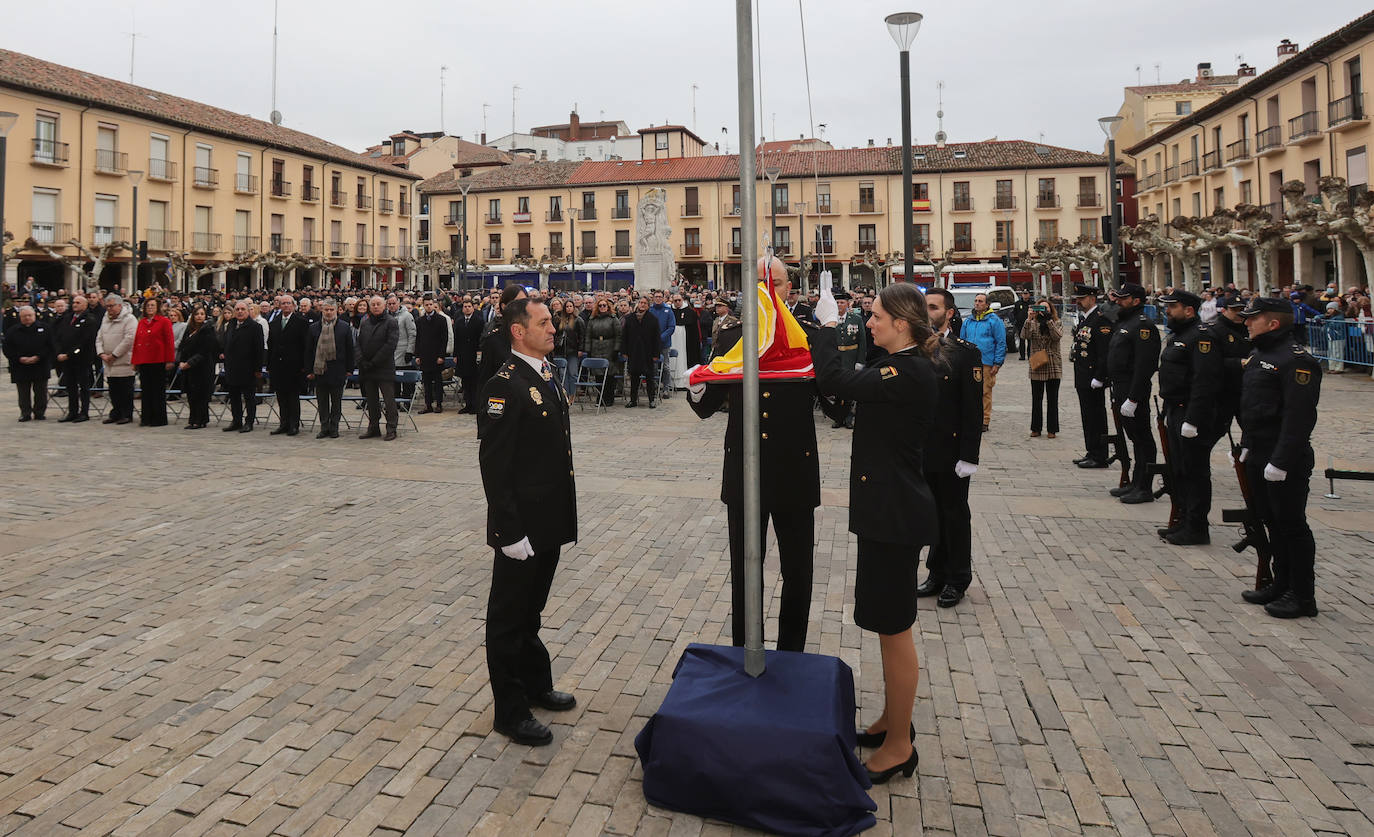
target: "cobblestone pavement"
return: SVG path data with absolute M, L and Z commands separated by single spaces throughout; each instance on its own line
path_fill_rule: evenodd
M 678 396 L 661 409 L 574 414 L 582 541 L 565 551 L 545 620 L 558 686 L 578 694 L 578 711 L 553 717 L 553 747 L 516 747 L 493 733 L 481 638 L 489 563 L 471 417 L 443 413 L 392 443 L 276 437 L 102 425 L 16 424 L 14 388 L 0 384 L 7 498 L 0 516 L 0 833 L 49 835 L 728 834 L 744 830 L 646 806 L 631 740 L 664 697 L 675 661 L 687 643 L 729 641 L 725 510 L 717 500 L 723 416 L 701 423 Z M 1171 548 L 1154 537 L 1167 505 L 1122 506 L 1105 495 L 1116 474 L 1072 468 L 1082 442 L 1071 388 L 1062 395 L 1064 426 L 1058 439 L 1029 439 L 1025 365 L 1012 359 L 996 389 L 996 410 L 974 486 L 976 579 L 967 599 L 951 611 L 921 604 L 918 777 L 873 789 L 880 822 L 871 834 L 1374 834 L 1374 678 L 1369 484 L 1345 483 L 1334 501 L 1314 479 L 1320 618 L 1281 623 L 1238 601 L 1254 560 L 1229 550 L 1230 527 L 1214 526 L 1211 548 Z M 845 514 L 849 433 L 819 423 L 824 477 L 809 650 L 841 657 L 856 670 L 861 718 L 870 719 L 881 703 L 877 641 L 850 621 L 854 549 Z M 1374 382 L 1350 375 L 1327 379 L 1317 450 L 1353 467 L 1374 467 Z M 1218 449 L 1216 508 L 1237 504 L 1232 478 Z M 776 624 L 776 558 L 766 568 L 770 636 Z

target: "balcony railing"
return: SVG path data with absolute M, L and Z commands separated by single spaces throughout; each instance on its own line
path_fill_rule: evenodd
M 301 193 L 300 198 L 302 202 L 311 203 L 316 203 L 320 201 L 321 192 L 321 188 L 308 184 L 303 184 L 301 188 Z
M 629 258 L 632 253 L 631 245 L 627 243 L 623 244 L 617 242 L 612 249 L 612 258 Z
M 597 220 L 597 211 L 595 206 L 590 206 L 584 205 L 579 214 L 579 218 L 582 220 Z
M 95 171 L 98 173 L 120 175 L 125 175 L 128 170 L 128 157 L 127 153 L 104 149 L 97 149 L 95 157 Z
M 399 204 L 398 210 L 399 214 L 407 216 L 411 215 L 412 203 L 403 199 Z
M 1282 148 L 1282 128 L 1278 125 L 1274 125 L 1255 133 L 1255 139 L 1256 153 L 1262 155 L 1269 151 Z
M 813 253 L 824 255 L 833 255 L 835 252 L 833 239 L 827 240 L 813 241 Z
M 490 212 L 484 217 L 484 222 L 489 225 L 496 225 L 502 223 L 501 213 L 499 211 L 495 212 Z
M 532 214 L 527 210 L 525 211 L 517 211 L 512 213 L 512 222 L 517 224 L 528 223 L 532 223 Z
M 631 207 L 618 205 L 613 207 L 611 216 L 613 220 L 618 220 L 629 219 L 631 216 Z
M 358 193 L 355 198 L 355 204 L 358 209 L 372 209 L 372 197 L 363 193 Z
M 1010 249 L 1014 252 L 1017 248 L 1017 240 L 1015 236 L 1012 236 L 1009 243 L 1005 237 L 998 237 L 995 242 L 994 252 L 1005 254 Z
M 544 250 L 544 256 L 551 259 L 561 259 L 565 258 L 565 248 L 560 245 L 556 246 L 550 246 Z
M 180 243 L 179 231 L 148 228 L 146 238 L 149 249 L 155 251 L 169 251 L 177 249 Z
M 392 258 L 397 261 L 401 261 L 411 257 L 412 247 L 409 245 L 394 245 Z
M 564 221 L 564 216 L 561 210 L 548 210 L 545 214 L 545 221 L 551 223 L 560 223 Z
M 378 211 L 382 213 L 391 214 L 394 210 L 394 199 L 382 198 L 378 202 Z
M 486 258 L 489 260 L 497 260 L 501 259 L 505 248 L 499 247 L 493 247 L 489 246 L 485 252 Z
M 303 239 L 301 242 L 301 251 L 302 255 L 311 256 L 318 256 L 323 254 L 323 249 L 324 241 L 317 239 Z
M 211 189 L 216 188 L 219 182 L 219 177 L 218 170 L 213 168 L 197 166 L 193 168 L 193 187 Z
M 36 164 L 55 166 L 67 166 L 69 159 L 69 144 L 51 140 L 34 138 L 32 149 L 32 162 Z
M 335 190 L 331 190 L 330 195 L 330 204 L 334 207 L 346 207 L 348 196 L 346 192 Z
M 774 203 L 765 207 L 765 211 L 772 215 L 780 216 L 793 215 L 797 213 L 790 205 L 783 203 Z
M 292 240 L 283 236 L 282 234 L 271 234 L 269 238 L 269 248 L 271 252 L 279 254 L 286 254 L 292 252 Z
M 235 235 L 233 238 L 233 252 L 237 254 L 259 250 L 261 246 L 261 240 L 260 236 L 243 235 Z
M 792 253 L 792 248 L 790 240 L 781 240 L 775 245 L 774 250 L 775 255 L 782 256 L 790 256 Z
M 970 237 L 959 237 L 955 236 L 953 249 L 957 252 L 964 253 L 969 253 L 974 252 L 974 240 Z
M 192 232 L 192 248 L 193 252 L 211 253 L 219 251 L 221 243 L 221 234 L 202 232 Z
M 876 240 L 861 239 L 856 242 L 855 253 L 878 252 L 880 243 Z
M 258 181 L 258 177 L 248 174 L 239 173 L 235 175 L 235 182 L 234 191 L 239 194 L 257 194 L 259 190 Z
M 461 221 L 460 217 L 457 213 L 448 215 L 444 218 L 443 223 L 446 226 L 459 226 Z
M 1231 163 L 1246 160 L 1250 157 L 1249 143 L 1247 138 L 1243 138 L 1226 145 L 1226 162 Z
M 129 242 L 129 228 L 125 227 L 96 226 L 92 226 L 91 242 L 96 246 L 101 246 L 118 242 Z
M 394 259 L 395 248 L 391 245 L 378 245 L 378 259 L 389 260 Z
M 1137 193 L 1144 193 L 1159 187 L 1159 172 L 1155 172 L 1144 176 L 1138 182 Z
M 1060 196 L 1056 193 L 1037 193 L 1036 209 L 1055 209 L 1060 208 L 1061 204 Z
M 1272 220 L 1277 221 L 1283 221 L 1286 217 L 1286 213 L 1282 200 L 1263 205 L 1263 208 L 1269 212 Z
M 177 180 L 177 163 L 163 159 L 150 158 L 148 162 L 147 177 L 152 180 L 171 182 Z
M 827 197 L 817 201 L 817 215 L 832 215 L 836 214 L 833 208 L 832 201 Z
M 950 211 L 957 212 L 969 212 L 974 210 L 974 199 L 970 196 L 956 196 L 952 198 Z
M 1017 201 L 1015 195 L 1000 194 L 995 196 L 994 201 L 994 210 L 1013 210 L 1017 208 Z
M 682 256 L 687 257 L 701 257 L 701 245 L 697 243 L 695 244 L 683 244 L 680 251 Z
M 516 245 L 511 250 L 511 259 L 524 258 L 528 259 L 533 257 L 533 250 L 532 246 L 524 246 Z
M 277 178 L 273 178 L 269 181 L 270 185 L 270 196 L 278 198 L 282 198 L 289 197 L 292 193 L 292 183 Z
M 1180 164 L 1180 177 L 1188 179 L 1199 176 L 1198 159 L 1191 159 Z
M 30 237 L 39 244 L 54 245 L 62 245 L 73 237 L 71 224 L 66 223 L 43 221 L 32 221 L 30 227 Z
M 681 208 L 681 217 L 688 218 L 697 218 L 701 217 L 701 207 L 699 203 L 697 204 L 684 204 Z
M 740 214 L 740 206 L 736 204 L 724 204 L 722 211 L 723 215 L 727 217 L 738 217 Z
M 1300 142 L 1319 135 L 1318 118 L 1317 111 L 1311 110 L 1290 119 L 1288 123 L 1290 138 L 1289 142 Z
M 1204 153 L 1202 160 L 1202 166 L 1204 171 L 1213 171 L 1221 168 L 1222 164 L 1221 157 L 1221 153 L 1219 149 L 1215 149 Z
M 1328 121 L 1329 127 L 1333 128 L 1347 123 L 1364 120 L 1365 116 L 1362 105 L 1362 95 L 1351 95 L 1330 102 L 1328 106 Z
M 1096 193 L 1088 194 L 1080 193 L 1077 197 L 1077 208 L 1097 208 L 1102 206 L 1102 198 L 1101 193 Z
M 727 246 L 727 255 L 737 257 L 741 256 L 742 247 L 742 243 L 738 241 L 732 241 Z
M 598 253 L 598 249 L 596 245 L 591 245 L 587 246 L 583 246 L 578 248 L 577 252 L 579 260 L 584 261 L 596 258 Z
M 368 259 L 372 258 L 373 252 L 373 245 L 363 243 L 359 243 L 357 246 L 357 257 L 361 259 Z
M 1163 174 L 1163 182 L 1166 184 L 1174 182 L 1179 179 L 1179 165 L 1175 164 L 1165 168 Z
M 348 253 L 348 244 L 344 242 L 331 241 L 329 245 L 329 251 L 328 255 L 332 258 L 346 257 Z
M 861 200 L 851 201 L 851 207 L 850 214 L 878 214 L 883 212 L 883 202 L 878 200 Z

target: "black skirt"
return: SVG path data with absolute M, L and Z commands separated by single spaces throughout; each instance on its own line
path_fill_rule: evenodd
M 854 620 L 859 627 L 881 634 L 891 635 L 902 633 L 913 626 L 917 618 L 917 589 L 921 546 L 915 545 L 885 543 L 860 537 L 858 541 Z

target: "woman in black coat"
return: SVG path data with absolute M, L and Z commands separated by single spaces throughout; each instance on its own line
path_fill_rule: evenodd
M 929 327 L 925 298 L 912 284 L 893 284 L 881 290 L 868 323 L 875 344 L 887 352 L 861 369 L 846 368 L 840 359 L 835 331 L 838 310 L 827 288 L 815 313 L 824 328 L 808 328 L 817 386 L 822 393 L 858 402 L 852 443 L 850 485 L 850 529 L 858 540 L 854 619 L 860 627 L 879 634 L 885 686 L 884 715 L 858 736 L 860 744 L 879 747 L 867 764 L 872 782 L 883 784 L 899 772 L 910 778 L 918 761 L 911 720 L 918 679 L 918 661 L 911 630 L 916 618 L 917 573 L 921 548 L 936 543 L 939 528 L 934 500 L 923 474 L 924 446 L 937 404 L 938 386 L 934 365 L 939 359 L 939 339 Z
M 188 404 L 188 422 L 183 429 L 201 429 L 207 427 L 209 419 L 209 402 L 211 397 L 216 366 L 220 353 L 219 342 L 215 327 L 207 321 L 205 308 L 197 306 L 193 311 L 176 353 L 176 358 Z

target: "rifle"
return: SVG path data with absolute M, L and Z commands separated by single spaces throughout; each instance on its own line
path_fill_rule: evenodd
M 1159 435 L 1160 449 L 1164 462 L 1148 465 L 1150 475 L 1158 474 L 1162 477 L 1161 487 L 1152 494 L 1157 500 L 1167 493 L 1170 498 L 1171 505 L 1169 515 L 1168 528 L 1173 529 L 1179 522 L 1180 511 L 1174 489 L 1174 472 L 1166 420 L 1159 397 L 1155 397 L 1156 413 L 1156 428 Z
M 1131 460 L 1127 443 L 1127 439 L 1122 427 L 1122 419 L 1119 406 L 1108 394 L 1112 405 L 1112 414 L 1115 431 L 1113 434 L 1104 434 L 1104 442 L 1112 446 L 1113 452 L 1106 464 L 1117 462 L 1121 463 L 1121 475 L 1119 481 L 1119 487 L 1126 487 L 1131 482 Z
M 1222 522 L 1242 524 L 1243 538 L 1231 547 L 1237 553 L 1243 552 L 1252 546 L 1257 554 L 1257 564 L 1255 589 L 1260 589 L 1272 582 L 1271 562 L 1272 551 L 1268 536 L 1255 508 L 1253 496 L 1244 465 L 1240 460 L 1241 450 L 1228 431 L 1228 440 L 1231 444 L 1233 465 L 1245 505 L 1245 509 L 1225 509 L 1222 513 Z

